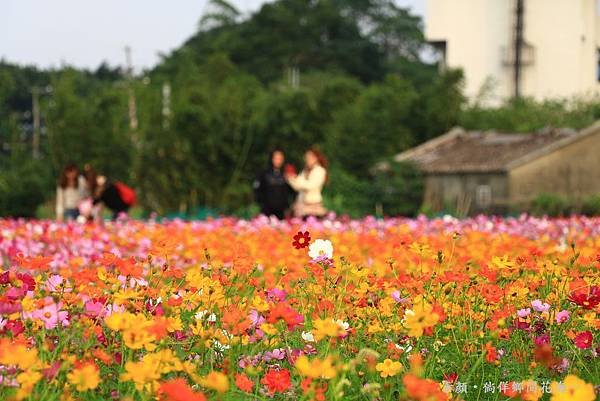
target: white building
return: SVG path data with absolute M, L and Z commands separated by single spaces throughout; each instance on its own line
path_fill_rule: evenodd
M 472 100 L 479 100 L 488 104 L 495 104 L 516 94 L 542 99 L 597 95 L 600 91 L 599 74 L 600 18 L 597 11 L 596 0 L 427 0 L 425 27 L 426 38 L 440 51 L 441 61 L 450 68 L 463 68 L 466 80 L 465 93 Z

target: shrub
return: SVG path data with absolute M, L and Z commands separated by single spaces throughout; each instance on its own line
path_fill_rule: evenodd
M 35 217 L 38 206 L 44 202 L 52 192 L 53 184 L 52 177 L 47 165 L 39 161 L 29 160 L 21 160 L 10 163 L 4 171 L 0 172 L 0 216 L 25 217 Z
M 379 203 L 384 215 L 389 216 L 408 216 L 413 217 L 418 214 L 422 204 L 423 199 L 424 185 L 422 174 L 414 163 L 389 161 L 389 169 L 385 170 L 381 170 L 375 173 L 373 187 L 375 200 Z
M 538 195 L 533 201 L 531 205 L 531 214 L 538 216 L 546 215 L 552 217 L 562 216 L 569 213 L 569 207 L 567 201 L 561 197 L 557 195 L 553 194 L 544 193 Z
M 582 205 L 581 213 L 588 216 L 600 216 L 600 194 L 592 196 L 585 200 Z

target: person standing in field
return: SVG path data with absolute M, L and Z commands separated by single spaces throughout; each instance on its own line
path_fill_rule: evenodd
M 79 170 L 75 164 L 69 163 L 71 164 L 66 165 L 61 174 L 56 192 L 56 218 L 58 221 L 71 220 L 77 219 L 79 212 L 79 204 L 85 195 L 85 189 L 86 187 L 85 178 L 79 175 Z
M 286 173 L 286 179 L 293 189 L 297 191 L 298 195 L 293 207 L 294 215 L 305 219 L 310 216 L 319 218 L 324 216 L 327 212 L 323 204 L 322 191 L 328 177 L 327 169 L 328 163 L 324 155 L 318 149 L 312 148 L 306 152 L 304 157 L 305 163 L 305 167 L 299 175 L 291 173 Z
M 134 190 L 121 182 L 111 182 L 107 180 L 105 176 L 97 176 L 97 186 L 93 200 L 93 205 L 102 204 L 113 212 L 113 220 L 116 220 L 120 214 L 126 214 L 129 210 L 136 202 L 136 194 Z
M 281 220 L 285 218 L 286 213 L 290 206 L 293 195 L 293 191 L 287 182 L 284 175 L 284 168 L 285 156 L 283 150 L 276 149 L 270 153 L 269 163 L 269 167 L 258 176 L 253 185 L 255 195 L 255 199 L 259 206 L 262 214 L 266 216 L 275 216 Z M 287 170 L 291 167 L 286 166 Z

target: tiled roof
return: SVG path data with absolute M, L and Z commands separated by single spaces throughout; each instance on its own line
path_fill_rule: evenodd
M 471 131 L 467 132 L 460 128 L 456 128 L 448 133 L 398 155 L 394 157 L 396 161 L 414 161 L 425 173 L 468 173 L 499 172 L 508 171 L 512 166 L 563 145 L 571 142 L 586 133 L 586 129 L 580 133 L 570 129 L 548 129 L 535 133 L 525 134 Z M 598 127 L 593 126 L 589 128 L 595 127 L 594 132 L 598 131 Z

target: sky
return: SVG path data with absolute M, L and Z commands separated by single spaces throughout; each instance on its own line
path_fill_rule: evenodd
M 152 67 L 158 62 L 160 53 L 166 54 L 181 44 L 197 30 L 198 22 L 207 6 L 208 0 L 0 0 L 0 59 L 11 62 L 42 67 L 58 67 L 65 64 L 94 70 L 101 62 L 106 61 L 113 66 L 125 64 L 125 46 L 132 47 L 132 59 L 135 70 Z M 244 14 L 256 11 L 266 0 L 231 0 Z M 424 15 L 425 0 L 396 0 L 397 4 L 413 9 L 416 15 Z

